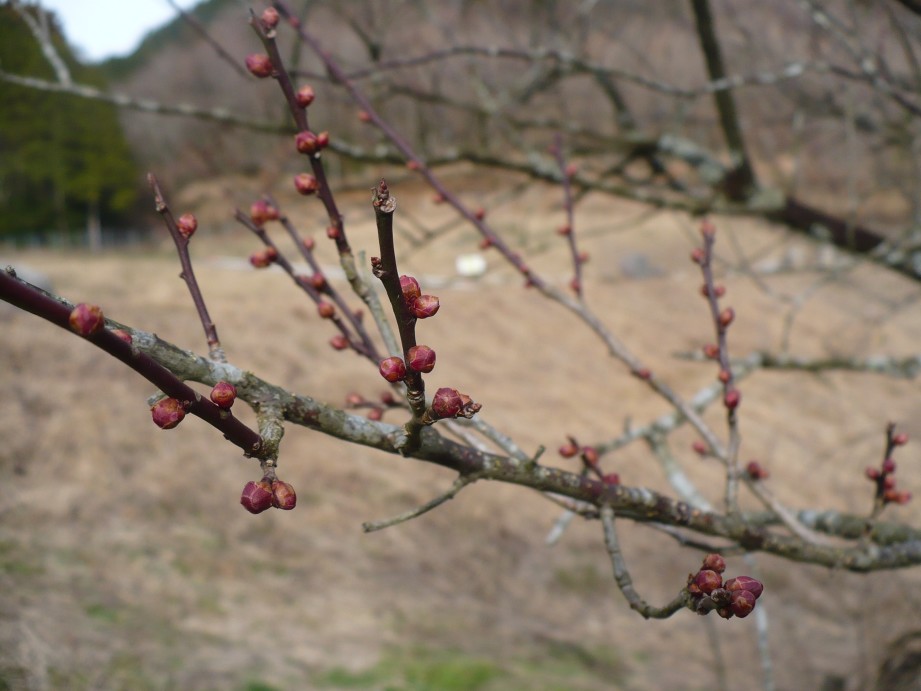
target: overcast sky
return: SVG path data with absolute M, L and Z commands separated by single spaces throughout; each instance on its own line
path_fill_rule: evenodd
M 95 61 L 114 56 L 121 56 L 133 51 L 147 32 L 168 22 L 175 16 L 175 11 L 166 0 L 40 0 L 45 9 L 54 10 L 61 21 L 67 39 L 78 51 L 82 58 L 89 61 Z M 198 0 L 176 0 L 176 4 L 187 9 L 197 4 Z

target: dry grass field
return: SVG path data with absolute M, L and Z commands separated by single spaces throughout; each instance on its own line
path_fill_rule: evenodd
M 552 549 L 543 542 L 561 509 L 520 487 L 478 483 L 445 506 L 417 520 L 375 534 L 363 535 L 360 522 L 397 514 L 447 489 L 454 477 L 443 469 L 352 446 L 292 426 L 283 440 L 280 473 L 300 494 L 297 510 L 251 516 L 238 505 L 239 492 L 258 468 L 193 417 L 168 433 L 151 425 L 146 402 L 152 388 L 88 344 L 0 303 L 0 689 L 327 689 L 486 690 L 715 689 L 721 663 L 730 689 L 758 689 L 761 674 L 753 619 L 724 621 L 681 613 L 663 622 L 645 622 L 629 610 L 613 582 L 598 523 L 575 521 Z M 669 409 L 625 372 L 574 317 L 530 291 L 494 255 L 480 280 L 456 277 L 456 255 L 476 251 L 476 239 L 413 184 L 397 183 L 400 266 L 442 299 L 440 315 L 419 325 L 419 337 L 439 353 L 429 386 L 455 385 L 484 404 L 482 415 L 529 451 L 546 444 L 545 462 L 576 467 L 554 452 L 570 433 L 584 443 L 614 439 L 628 423 L 643 424 Z M 738 318 L 730 343 L 735 355 L 780 346 L 787 324 L 791 351 L 809 355 L 915 354 L 921 341 L 919 287 L 867 264 L 814 271 L 825 257 L 816 246 L 764 225 L 740 219 L 719 221 L 721 271 Z M 921 400 L 917 383 L 856 374 L 803 375 L 761 372 L 742 382 L 743 456 L 768 466 L 774 490 L 788 505 L 865 512 L 872 502 L 863 467 L 879 462 L 885 425 L 891 419 L 917 440 L 899 455 L 901 484 L 920 496 Z M 248 205 L 244 181 L 189 187 L 172 200 L 177 211 L 196 210 L 203 224 L 192 248 L 202 286 L 231 362 L 302 393 L 339 405 L 351 390 L 373 398 L 385 388 L 374 368 L 350 353 L 334 353 L 326 344 L 332 332 L 280 271 L 254 271 L 242 262 L 256 241 L 230 225 L 225 185 Z M 713 367 L 674 358 L 712 338 L 695 268 L 686 257 L 696 237 L 692 219 L 590 197 L 579 210 L 580 240 L 593 257 L 586 268 L 586 298 L 607 325 L 688 397 L 713 380 Z M 757 557 L 777 689 L 817 689 L 830 674 L 844 679 L 848 690 L 870 688 L 890 642 L 919 625 L 921 569 L 863 576 Z M 40 270 L 70 300 L 98 302 L 111 317 L 203 353 L 204 339 L 166 239 L 153 247 L 122 253 L 6 252 L 2 261 Z M 558 189 L 537 189 L 514 199 L 486 193 L 495 181 L 463 179 L 466 194 L 484 199 L 494 221 L 545 275 L 562 285 L 568 280 L 564 245 L 552 230 L 562 221 Z M 701 556 L 651 528 L 626 524 L 620 528 L 638 589 L 652 603 L 670 600 Z M 640 443 L 603 461 L 627 483 L 668 490 L 661 467 Z M 691 452 L 692 433 L 674 434 L 674 451 L 705 495 L 718 502 L 723 492 L 719 469 Z M 343 195 L 353 247 L 374 255 L 373 215 L 364 191 Z M 793 257 L 793 270 L 759 277 L 737 270 L 743 259 L 760 268 L 781 257 Z M 289 211 L 306 227 L 323 228 L 318 204 L 298 202 Z M 891 519 L 921 524 L 919 501 L 888 510 Z M 445 225 L 437 242 L 412 243 L 420 218 L 432 229 Z M 784 296 L 807 296 L 793 313 Z M 749 571 L 736 556 L 729 571 Z M 706 416 L 721 430 L 719 409 Z

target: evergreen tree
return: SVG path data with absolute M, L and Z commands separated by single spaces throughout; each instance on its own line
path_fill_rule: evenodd
M 113 106 L 69 95 L 44 92 L 0 81 L 0 237 L 37 232 L 82 232 L 95 218 L 105 224 L 122 221 L 134 205 L 139 176 Z M 0 67 L 9 73 L 55 80 L 53 71 L 23 20 L 8 3 L 0 6 Z M 51 16 L 52 33 L 55 46 L 77 82 L 103 87 L 104 81 L 99 69 L 78 63 Z

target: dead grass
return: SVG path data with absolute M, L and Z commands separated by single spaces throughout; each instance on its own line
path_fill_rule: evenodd
M 559 509 L 518 487 L 479 484 L 417 522 L 363 536 L 360 521 L 388 516 L 428 499 L 451 483 L 447 472 L 289 428 L 283 443 L 282 474 L 299 490 L 298 510 L 249 516 L 236 505 L 239 491 L 256 470 L 208 427 L 192 421 L 166 433 L 149 424 L 146 386 L 89 346 L 32 317 L 0 306 L 0 364 L 6 397 L 0 407 L 0 678 L 11 688 L 132 689 L 404 688 L 409 689 L 710 689 L 715 685 L 711 624 L 733 689 L 756 688 L 759 670 L 752 620 L 722 622 L 681 614 L 666 622 L 644 622 L 629 611 L 611 579 L 597 524 L 575 522 L 556 548 L 542 543 Z M 480 282 L 454 279 L 454 256 L 476 247 L 467 231 L 455 228 L 433 243 L 412 249 L 402 266 L 442 297 L 442 312 L 418 329 L 440 358 L 430 385 L 455 385 L 484 403 L 484 416 L 530 450 L 547 445 L 546 462 L 568 464 L 553 452 L 568 433 L 587 443 L 615 438 L 628 420 L 638 425 L 667 410 L 619 367 L 570 315 L 528 290 L 494 257 Z M 863 511 L 871 501 L 862 468 L 877 461 L 887 420 L 921 439 L 917 384 L 857 375 L 800 376 L 761 373 L 743 383 L 744 454 L 769 466 L 776 492 L 789 505 Z M 606 200 L 587 200 L 579 220 L 591 258 L 586 282 L 588 299 L 607 324 L 687 396 L 712 379 L 711 368 L 672 358 L 712 337 L 687 254 L 694 236 L 692 221 Z M 373 367 L 327 348 L 328 330 L 280 273 L 240 270 L 219 259 L 249 253 L 254 241 L 235 231 L 207 234 L 226 214 L 226 200 L 201 188 L 188 190 L 204 222 L 195 248 L 202 285 L 231 361 L 293 389 L 339 404 L 350 390 L 374 397 L 383 389 Z M 851 689 L 866 688 L 889 641 L 916 625 L 918 571 L 858 576 L 759 557 L 778 689 L 816 688 L 827 674 L 844 675 Z M 29 252 L 6 257 L 48 273 L 59 293 L 75 300 L 99 301 L 110 316 L 201 351 L 202 337 L 167 245 L 136 253 L 98 256 Z M 793 320 L 791 347 L 806 354 L 915 353 L 921 334 L 914 284 L 861 265 L 817 290 Z M 540 270 L 563 283 L 567 280 L 555 228 L 557 195 L 536 191 L 490 212 Z M 623 525 L 623 538 L 639 590 L 652 602 L 670 598 L 700 557 L 646 527 Z M 723 268 L 739 324 L 733 331 L 735 353 L 778 346 L 787 309 L 748 277 Z M 760 260 L 796 251 L 808 265 L 816 249 L 764 225 L 742 220 L 722 223 L 721 256 L 737 264 L 730 235 L 747 256 Z M 668 490 L 660 470 L 638 445 L 604 461 L 628 483 Z M 692 435 L 676 433 L 674 450 L 708 498 L 720 501 L 720 472 L 688 451 Z M 345 197 L 354 247 L 375 252 L 366 193 Z M 396 187 L 403 213 L 436 221 L 448 216 L 408 183 Z M 803 269 L 767 279 L 774 291 L 796 293 L 818 276 Z M 902 480 L 910 490 L 918 455 L 911 444 L 900 457 Z M 657 270 L 647 278 L 627 278 L 622 268 L 640 256 Z M 892 510 L 892 518 L 919 523 L 918 505 Z M 305 224 L 317 219 L 316 206 L 306 206 Z M 747 570 L 738 558 L 729 570 Z

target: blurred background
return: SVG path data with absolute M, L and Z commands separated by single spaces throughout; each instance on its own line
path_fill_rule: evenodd
M 738 316 L 730 344 L 735 357 L 758 351 L 834 360 L 840 367 L 815 373 L 759 371 L 743 381 L 743 457 L 768 467 L 772 489 L 790 507 L 868 514 L 873 502 L 864 467 L 879 464 L 887 422 L 919 439 L 921 407 L 913 375 L 921 334 L 918 245 L 921 10 L 912 2 L 631 2 L 504 0 L 298 2 L 290 7 L 390 123 L 471 208 L 484 208 L 492 225 L 547 280 L 565 289 L 573 273 L 568 247 L 556 231 L 566 220 L 555 143 L 574 166 L 575 218 L 586 300 L 607 326 L 688 399 L 715 379 L 712 366 L 680 357 L 713 338 L 696 267 L 687 260 L 703 212 L 719 227 L 717 270 Z M 544 544 L 562 509 L 523 488 L 477 484 L 422 519 L 366 536 L 359 524 L 409 510 L 448 488 L 452 474 L 290 428 L 283 442 L 280 473 L 300 494 L 297 511 L 250 516 L 238 506 L 239 491 L 259 470 L 195 419 L 168 433 L 149 424 L 150 387 L 86 344 L 0 302 L 0 439 L 0 688 L 21 689 L 819 689 L 918 688 L 918 570 L 861 575 L 733 553 L 729 570 L 762 578 L 767 625 L 680 613 L 665 622 L 645 622 L 631 612 L 614 584 L 597 522 L 575 520 L 554 547 Z M 157 173 L 175 213 L 194 212 L 201 222 L 192 247 L 197 273 L 231 363 L 341 408 L 352 392 L 378 402 L 384 387 L 369 363 L 329 348 L 330 328 L 279 270 L 255 271 L 245 259 L 260 245 L 232 216 L 269 192 L 306 235 L 317 237 L 319 259 L 330 280 L 347 292 L 319 203 L 295 195 L 289 179 L 304 166 L 291 146 L 292 122 L 274 80 L 257 80 L 242 67 L 246 54 L 261 51 L 244 2 L 213 0 L 196 4 L 155 3 L 164 18 L 134 45 L 121 41 L 147 6 L 60 5 L 0 4 L 0 262 L 73 301 L 99 302 L 108 316 L 201 353 L 206 347 L 167 234 L 155 212 L 144 174 Z M 604 444 L 671 411 L 606 353 L 582 323 L 520 284 L 520 277 L 433 195 L 289 27 L 279 28 L 279 45 L 298 82 L 315 86 L 310 125 L 332 137 L 324 157 L 356 254 L 377 252 L 368 188 L 384 175 L 400 200 L 397 228 L 401 268 L 442 299 L 441 313 L 418 330 L 439 355 L 433 386 L 454 385 L 484 404 L 483 416 L 530 452 L 546 445 L 545 463 L 579 469 L 555 452 L 571 434 L 584 444 Z M 625 524 L 620 528 L 635 582 L 645 599 L 663 604 L 681 588 L 702 554 L 650 526 Z M 625 483 L 673 493 L 665 468 L 641 441 L 602 460 Z M 720 468 L 690 450 L 696 435 L 683 428 L 669 436 L 671 455 L 707 499 L 719 505 L 723 490 Z M 900 487 L 918 493 L 914 441 L 898 455 Z M 847 365 L 875 357 L 909 363 L 886 377 Z M 917 525 L 921 511 L 913 504 L 886 509 L 885 519 Z M 473 277 L 458 270 L 458 260 L 477 255 L 486 269 Z M 714 408 L 706 419 L 722 432 L 722 411 Z

